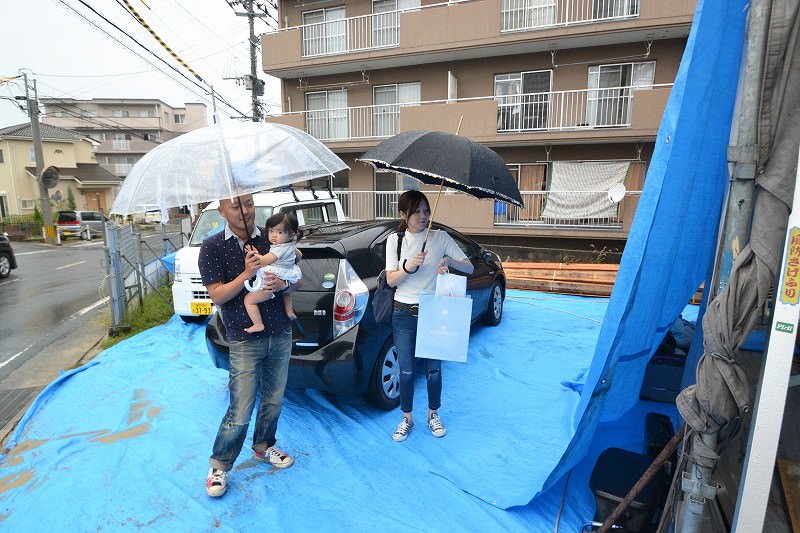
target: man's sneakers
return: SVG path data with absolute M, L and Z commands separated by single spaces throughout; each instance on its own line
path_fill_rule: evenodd
M 226 476 L 227 478 L 227 472 L 222 470 L 210 468 L 207 478 L 206 485 L 206 491 L 209 497 L 220 497 L 225 494 L 227 487 Z
M 438 413 L 435 412 L 431 414 L 428 422 L 429 428 L 433 436 L 438 438 L 442 437 L 446 435 L 446 430 L 440 420 Z
M 413 422 L 409 422 L 404 416 L 402 420 L 398 426 L 393 435 L 393 441 L 400 442 L 405 441 L 414 426 Z
M 272 446 L 261 452 L 255 452 L 253 458 L 255 461 L 268 463 L 275 467 L 280 469 L 287 468 L 293 465 L 294 460 L 284 452 L 273 446 Z

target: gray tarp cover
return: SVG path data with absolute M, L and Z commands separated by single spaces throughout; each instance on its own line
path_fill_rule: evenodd
M 746 339 L 766 301 L 781 261 L 784 235 L 794 190 L 800 139 L 800 48 L 798 12 L 798 1 L 773 1 L 769 31 L 759 138 L 760 161 L 766 161 L 763 172 L 756 178 L 755 203 L 750 241 L 735 260 L 727 286 L 709 306 L 703 319 L 704 353 L 697 367 L 697 384 L 684 390 L 677 400 L 679 410 L 691 428 L 702 433 L 721 432 L 721 438 L 731 437 L 739 427 L 741 418 L 749 409 L 751 399 L 750 387 L 741 369 L 735 362 L 736 350 Z M 714 459 L 715 454 L 709 450 L 699 449 L 703 456 Z M 700 446 L 699 440 L 694 439 L 694 445 Z

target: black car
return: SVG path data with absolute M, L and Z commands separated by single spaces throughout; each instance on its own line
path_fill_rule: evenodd
M 11 270 L 17 268 L 17 264 L 14 252 L 9 237 L 5 232 L 0 235 L 0 279 L 7 278 L 10 274 Z
M 293 348 L 288 379 L 290 387 L 318 389 L 341 394 L 363 394 L 372 405 L 389 411 L 399 404 L 399 368 L 390 327 L 376 325 L 369 302 L 376 287 L 378 274 L 385 268 L 385 247 L 387 237 L 396 230 L 399 221 L 363 221 L 334 223 L 303 228 L 304 234 L 297 247 L 303 252 L 300 267 L 303 275 L 299 288 L 293 295 L 293 303 L 298 319 L 293 322 Z M 506 284 L 505 274 L 498 256 L 451 228 L 435 223 L 434 228 L 447 231 L 474 264 L 474 272 L 468 276 L 467 291 L 473 302 L 472 319 L 496 326 L 501 321 Z M 206 325 L 206 338 L 210 356 L 216 367 L 228 369 L 228 345 L 224 338 L 224 327 L 216 312 Z

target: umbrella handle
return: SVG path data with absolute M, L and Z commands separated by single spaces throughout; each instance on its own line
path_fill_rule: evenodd
M 404 260 L 402 266 L 403 269 L 406 273 L 411 274 L 416 273 L 419 269 L 419 264 L 414 270 L 410 271 L 406 268 L 406 266 L 407 260 Z M 425 251 L 426 243 L 427 245 L 427 240 L 425 240 L 422 246 L 421 251 Z

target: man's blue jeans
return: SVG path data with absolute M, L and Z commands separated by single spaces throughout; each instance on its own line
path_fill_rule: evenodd
M 213 468 L 229 471 L 242 449 L 256 399 L 257 391 L 260 390 L 260 401 L 257 412 L 253 438 L 253 451 L 262 452 L 277 442 L 275 437 L 288 375 L 288 368 L 291 351 L 291 329 L 265 338 L 235 342 L 231 342 L 229 358 L 230 364 L 229 383 L 230 403 L 226 414 L 221 423 L 213 448 L 210 464 Z
M 401 410 L 405 413 L 410 413 L 413 407 L 414 387 L 414 373 L 416 361 L 415 351 L 418 317 L 406 312 L 394 308 L 392 318 L 394 343 L 396 347 L 400 369 L 400 389 Z M 434 410 L 438 409 L 441 405 L 442 377 L 440 360 L 428 359 L 419 359 L 423 363 L 427 381 L 428 403 L 429 409 Z

